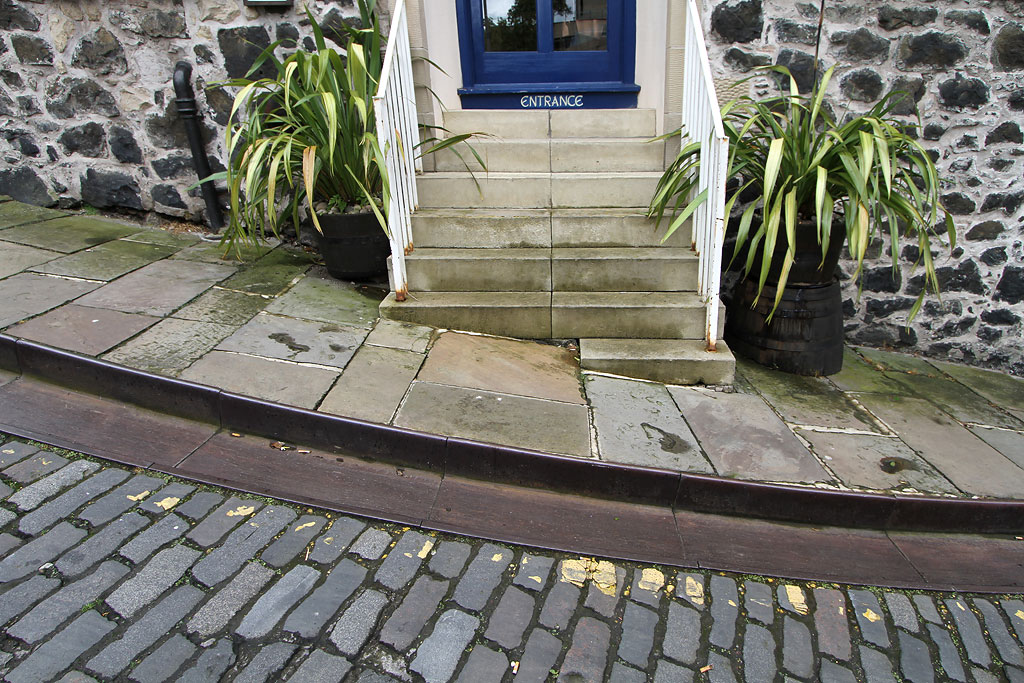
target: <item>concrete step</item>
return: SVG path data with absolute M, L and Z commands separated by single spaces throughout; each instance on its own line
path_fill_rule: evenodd
M 549 172 L 562 173 L 660 171 L 664 168 L 664 141 L 628 138 L 556 139 L 506 139 L 489 138 L 473 141 L 472 145 L 482 159 L 490 173 L 525 172 Z M 461 145 L 435 154 L 435 171 L 464 171 L 468 168 L 473 171 L 481 171 L 483 167 L 468 148 Z
M 581 366 L 585 369 L 645 379 L 670 384 L 684 384 L 728 385 L 734 383 L 735 360 L 725 341 L 719 341 L 715 352 L 707 352 L 705 340 L 659 339 L 580 339 Z
M 477 209 L 432 208 L 419 210 L 412 217 L 415 247 L 448 248 L 616 247 L 660 247 L 664 229 L 656 230 L 655 223 L 638 210 L 621 209 Z M 663 244 L 667 247 L 690 247 L 689 226 L 687 222 Z
M 405 302 L 398 302 L 392 293 L 380 303 L 380 314 L 384 318 L 436 327 L 471 331 L 504 336 L 535 339 L 551 339 L 551 292 L 411 292 Z
M 698 259 L 689 248 L 648 247 L 643 248 L 621 247 L 597 248 L 554 248 L 551 253 L 551 281 L 553 290 L 561 292 L 665 292 L 696 291 Z
M 703 303 L 695 293 L 683 292 L 556 292 L 552 294 L 551 326 L 553 338 L 620 338 L 699 339 L 704 338 L 705 312 Z
M 585 110 L 468 110 L 444 112 L 444 127 L 452 133 L 483 133 L 502 138 L 593 138 L 622 137 L 652 138 L 657 134 L 656 113 L 653 109 L 589 109 Z
M 649 203 L 661 174 L 657 172 L 605 173 L 478 173 L 474 176 L 468 172 L 430 172 L 418 177 L 419 207 L 427 208 L 645 208 Z
M 455 249 L 418 248 L 406 257 L 409 289 L 415 292 L 447 291 L 472 292 L 551 292 L 551 250 L 547 248 Z

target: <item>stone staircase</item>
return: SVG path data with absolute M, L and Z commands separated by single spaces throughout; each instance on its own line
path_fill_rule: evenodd
M 677 384 L 731 384 L 735 360 L 722 341 L 716 353 L 704 350 L 704 306 L 697 296 L 697 258 L 689 247 L 689 232 L 682 228 L 664 244 L 644 212 L 664 166 L 664 142 L 648 142 L 656 133 L 654 110 L 618 110 L 534 111 L 483 110 L 447 112 L 444 126 L 454 133 L 483 131 L 495 136 L 473 143 L 489 168 L 471 175 L 454 152 L 438 154 L 434 170 L 418 177 L 419 207 L 413 218 L 414 251 L 407 256 L 409 296 L 401 303 L 391 294 L 380 306 L 382 317 L 427 325 L 522 338 L 579 339 L 583 368 Z

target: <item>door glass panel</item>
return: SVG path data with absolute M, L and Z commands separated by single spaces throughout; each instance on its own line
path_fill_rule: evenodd
M 607 51 L 608 0 L 553 0 L 553 22 L 554 50 L 559 51 Z
M 510 52 L 537 51 L 537 0 L 483 0 L 485 50 L 489 52 Z

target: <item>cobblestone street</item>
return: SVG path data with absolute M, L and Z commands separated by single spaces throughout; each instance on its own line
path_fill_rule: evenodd
M 808 681 L 1024 681 L 1024 601 L 1021 597 L 903 592 L 674 569 L 552 553 L 366 521 L 107 465 L 100 461 L 9 439 L 0 448 L 0 646 L 0 673 L 10 682 L 113 680 L 155 681 L 449 681 L 769 681 L 787 678 Z

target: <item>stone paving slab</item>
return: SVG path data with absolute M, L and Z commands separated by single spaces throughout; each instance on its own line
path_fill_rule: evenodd
M 100 283 L 68 279 L 35 274 L 22 273 L 0 281 L 0 329 L 30 317 L 38 315 L 94 290 L 98 287 Z
M 892 378 L 909 389 L 908 395 L 926 399 L 959 421 L 1018 429 L 1024 429 L 1024 423 L 991 404 L 985 399 L 958 382 L 941 377 L 933 377 L 921 375 L 886 373 Z
M 0 237 L 4 241 L 13 242 L 64 253 L 76 252 L 133 234 L 138 232 L 138 226 L 117 222 L 103 218 L 87 216 L 65 216 L 38 223 L 17 226 L 4 230 Z
M 974 426 L 969 428 L 973 433 L 1013 462 L 1019 467 L 1024 468 L 1024 433 L 1015 431 L 987 428 Z
M 238 326 L 243 325 L 266 306 L 267 301 L 259 296 L 214 287 L 172 314 L 173 318 Z
M 319 411 L 385 424 L 390 423 L 423 362 L 424 354 L 390 348 L 363 345 L 348 364 L 338 381 L 326 396 L 318 408 Z
M 32 205 L 19 202 L 12 202 L 8 201 L 0 205 L 0 230 L 14 226 L 62 217 L 68 215 L 66 212 Z
M 419 379 L 435 383 L 571 403 L 585 403 L 580 384 L 578 367 L 573 350 L 565 348 L 515 340 L 445 331 L 435 340 Z
M 317 321 L 370 327 L 378 317 L 378 305 L 386 294 L 383 288 L 341 282 L 330 277 L 322 267 L 315 267 L 292 288 L 278 298 L 266 308 L 266 312 Z
M 1024 379 L 1019 378 L 1003 373 L 933 360 L 929 360 L 930 364 L 995 404 L 1004 408 L 1017 411 L 1024 411 Z
M 425 353 L 435 333 L 435 328 L 389 320 L 381 318 L 377 321 L 373 329 L 366 339 L 366 344 L 421 353 Z
M 314 409 L 333 384 L 338 376 L 337 372 L 251 356 L 217 351 L 205 355 L 180 374 L 181 378 L 220 388 L 245 395 L 309 409 Z
M 30 320 L 13 326 L 6 331 L 11 335 L 83 354 L 95 356 L 107 351 L 158 322 L 160 318 L 139 314 L 134 314 L 71 304 L 67 304 Z
M 278 240 L 269 240 L 259 244 L 237 244 L 237 251 L 234 247 L 228 252 L 220 242 L 198 242 L 178 252 L 174 257 L 176 259 L 196 261 L 211 263 L 251 263 L 256 261 L 267 254 L 280 244 Z
M 109 281 L 170 255 L 177 250 L 172 247 L 122 240 L 116 240 L 50 261 L 30 269 L 34 272 L 95 280 Z
M 163 260 L 149 265 L 102 287 L 80 301 L 80 304 L 132 313 L 142 313 L 159 316 L 165 316 L 193 299 L 213 285 L 232 274 L 235 270 L 232 266 L 185 261 Z
M 156 229 L 145 229 L 127 236 L 122 239 L 133 241 L 179 248 L 193 245 L 202 239 L 200 233 L 183 231 L 173 232 L 168 230 Z
M 103 356 L 106 360 L 123 365 L 159 374 L 175 375 L 186 369 L 234 331 L 234 326 L 169 318 L 160 321 L 145 332 Z
M 218 350 L 334 367 L 344 368 L 364 339 L 367 333 L 365 328 L 335 324 L 326 324 L 294 318 L 262 313 L 253 318 L 217 346 Z
M 562 403 L 416 381 L 412 385 L 408 396 L 395 418 L 396 425 L 440 434 L 585 457 L 591 454 L 589 423 L 586 407 L 575 404 Z
M 844 347 L 843 366 L 840 372 L 829 376 L 827 379 L 843 391 L 856 392 L 889 393 L 906 393 L 909 389 L 887 376 L 884 369 L 870 362 L 864 358 L 852 348 Z
M 4 278 L 32 267 L 60 257 L 61 253 L 13 243 L 0 243 L 0 278 Z
M 279 294 L 297 278 L 306 272 L 313 263 L 311 256 L 303 251 L 293 248 L 282 247 L 274 250 L 253 263 L 251 267 L 245 269 L 224 281 L 223 287 L 233 290 L 271 296 Z

